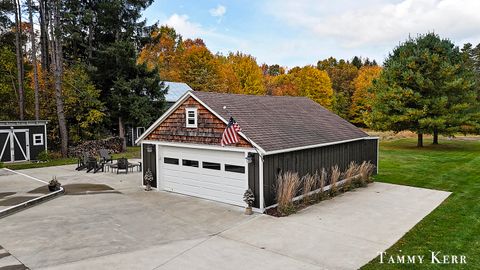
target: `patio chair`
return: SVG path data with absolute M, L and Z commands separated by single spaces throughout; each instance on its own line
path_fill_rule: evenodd
M 100 149 L 99 152 L 100 158 L 106 163 L 108 162 L 113 163 L 113 159 L 111 155 L 110 155 L 108 150 L 106 149 Z
M 128 160 L 127 158 L 119 158 L 116 165 L 117 173 L 118 174 L 120 170 L 125 170 L 126 174 L 128 174 L 129 165 Z
M 105 172 L 105 164 L 106 164 L 103 160 L 99 160 L 101 161 L 97 162 L 96 167 L 94 170 L 94 173 L 96 173 L 101 170 L 103 172 Z
M 89 157 L 89 154 L 87 152 L 83 152 L 81 156 L 78 158 L 77 162 L 77 166 L 76 170 L 78 170 L 79 171 L 84 169 L 87 168 L 88 161 Z
M 97 159 L 94 157 L 89 157 L 87 163 L 87 173 L 93 170 L 95 173 L 95 170 L 98 166 Z

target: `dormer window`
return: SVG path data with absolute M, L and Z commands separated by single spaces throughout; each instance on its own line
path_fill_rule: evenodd
M 186 108 L 186 127 L 189 128 L 197 128 L 197 108 Z

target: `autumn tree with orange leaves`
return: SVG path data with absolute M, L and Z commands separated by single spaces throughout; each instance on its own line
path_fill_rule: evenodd
M 373 81 L 379 77 L 382 70 L 382 68 L 378 66 L 364 66 L 359 69 L 358 76 L 353 80 L 354 91 L 352 97 L 352 103 L 350 109 L 349 116 L 351 122 L 357 125 L 366 126 L 366 122 L 365 119 L 371 111 L 371 103 L 375 96 L 373 92 L 370 90 Z

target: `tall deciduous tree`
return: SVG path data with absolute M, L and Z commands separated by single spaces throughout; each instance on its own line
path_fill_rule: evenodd
M 15 43 L 16 51 L 17 75 L 17 84 L 18 98 L 19 116 L 20 120 L 24 120 L 25 103 L 24 102 L 25 95 L 24 92 L 24 70 L 23 55 L 22 32 L 22 15 L 21 4 L 19 0 L 14 0 L 15 6 Z
M 358 75 L 353 82 L 354 88 L 354 92 L 352 96 L 352 102 L 350 110 L 350 119 L 352 123 L 362 126 L 366 126 L 366 120 L 371 112 L 371 105 L 375 95 L 373 91 L 369 91 L 372 85 L 373 80 L 377 79 L 381 72 L 382 68 L 377 66 L 364 66 L 359 69 Z
M 270 77 L 267 83 L 267 88 L 270 95 L 281 96 L 297 96 L 299 95 L 299 91 L 298 87 L 295 83 L 294 76 L 291 74 L 281 74 L 281 75 Z
M 55 80 L 54 81 L 55 95 L 57 114 L 59 129 L 60 136 L 61 140 L 61 153 L 63 157 L 67 157 L 68 153 L 68 138 L 67 123 L 65 117 L 63 94 L 62 92 L 63 66 L 62 37 L 63 34 L 61 25 L 60 20 L 62 5 L 60 0 L 54 0 L 51 19 L 52 19 L 51 30 L 51 38 L 53 45 L 52 60 L 52 67 Z
M 16 92 L 17 78 L 16 57 L 15 53 L 13 49 L 7 46 L 2 46 L 0 49 L 0 104 L 2 104 L 0 107 L 0 120 L 8 120 L 17 119 L 18 113 L 11 108 L 16 108 L 18 105 L 17 90 Z
M 27 0 L 28 9 L 29 15 L 29 21 L 30 25 L 29 30 L 30 36 L 32 60 L 33 72 L 34 87 L 35 105 L 35 120 L 39 120 L 40 116 L 39 93 L 38 71 L 37 70 L 37 59 L 36 40 L 34 30 L 33 13 L 33 9 L 32 0 Z
M 185 49 L 182 55 L 182 67 L 180 72 L 182 81 L 186 83 L 196 91 L 204 91 L 227 92 L 227 90 L 222 83 L 220 69 L 220 65 L 215 57 L 208 49 L 202 40 L 198 39 L 196 40 L 186 40 L 184 45 Z
M 434 134 L 434 143 L 438 143 L 438 134 L 451 134 L 460 130 L 463 124 L 470 122 L 472 109 L 477 107 L 477 98 L 478 94 L 475 90 L 475 83 L 472 71 L 465 65 L 464 58 L 458 47 L 448 40 L 444 39 L 433 33 L 425 34 L 413 39 L 411 38 L 393 50 L 385 62 L 383 71 L 379 79 L 373 84 L 376 96 L 372 111 L 372 124 L 375 129 L 396 131 L 409 130 L 418 133 L 418 147 L 423 146 L 423 133 Z
M 311 99 L 325 107 L 331 110 L 332 106 L 332 99 L 333 93 L 332 84 L 328 75 L 326 71 L 319 70 L 312 66 L 305 66 L 305 67 L 289 72 L 289 75 L 293 76 L 293 81 L 298 90 L 298 94 L 301 96 L 305 96 Z
M 344 118 L 347 119 L 349 115 L 349 111 L 351 104 L 351 97 L 354 91 L 353 81 L 357 76 L 358 70 L 356 66 L 342 59 L 338 60 L 332 57 L 317 62 L 317 67 L 318 69 L 326 71 L 328 74 L 332 83 L 332 87 L 334 92 L 334 96 L 332 108 L 335 113 Z M 362 61 L 359 59 L 360 63 Z
M 50 45 L 49 44 L 49 36 L 48 32 L 49 22 L 49 12 L 47 2 L 49 0 L 39 0 L 39 12 L 40 34 L 40 40 L 41 62 L 41 67 L 44 71 L 48 70 L 50 66 L 49 49 Z M 47 72 L 44 72 L 44 80 L 46 80 L 48 75 Z
M 151 39 L 142 49 L 139 55 L 138 60 L 139 63 L 145 63 L 149 69 L 157 68 L 162 79 L 170 81 L 182 81 L 181 72 L 185 70 L 182 66 L 182 56 L 184 52 L 184 48 L 182 36 L 176 32 L 173 28 L 166 26 L 161 26 L 160 28 L 154 29 L 151 35 Z
M 263 83 L 263 74 L 261 69 L 258 65 L 255 58 L 252 56 L 238 52 L 236 53 L 230 53 L 227 58 L 229 62 L 232 66 L 235 73 L 240 83 L 241 92 L 245 94 L 262 95 L 266 93 L 265 87 Z
M 73 143 L 77 143 L 82 140 L 91 139 L 97 139 L 100 128 L 99 126 L 105 116 L 105 111 L 104 104 L 99 100 L 101 91 L 96 89 L 89 77 L 83 64 L 77 64 L 65 69 L 63 79 L 63 94 L 65 102 L 65 110 L 66 118 L 69 124 L 69 138 Z

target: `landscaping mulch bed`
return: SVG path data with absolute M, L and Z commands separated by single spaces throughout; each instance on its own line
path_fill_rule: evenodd
M 333 198 L 331 197 L 326 196 L 324 199 L 320 200 L 313 200 L 306 201 L 302 200 L 294 202 L 294 210 L 292 210 L 292 212 L 286 214 L 279 211 L 277 207 L 270 208 L 265 211 L 265 214 L 276 217 L 284 217 L 299 211 L 308 207 L 319 203 L 322 201 L 327 200 Z

